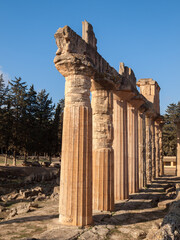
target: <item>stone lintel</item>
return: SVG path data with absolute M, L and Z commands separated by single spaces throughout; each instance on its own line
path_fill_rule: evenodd
M 97 51 L 93 43 L 91 44 L 86 42 L 91 41 L 86 38 L 88 38 L 87 33 L 84 33 L 84 31 L 88 31 L 85 25 L 85 30 L 83 31 L 83 36 L 85 40 L 75 33 L 69 26 L 62 27 L 64 28 L 59 28 L 55 34 L 56 43 L 58 47 L 54 61 L 56 67 L 61 74 L 66 77 L 67 75 L 72 74 L 71 71 L 78 71 L 82 69 L 83 72 L 86 68 L 90 70 L 92 76 L 96 74 L 99 80 L 104 78 L 111 82 L 115 86 L 120 84 L 122 79 L 118 72 L 112 67 L 109 64 Z
M 136 93 L 129 91 L 123 90 L 119 90 L 121 91 L 117 91 L 115 92 L 118 97 L 123 100 L 130 101 L 130 99 L 132 99 L 135 95 L 136 97 Z
M 139 94 L 140 95 L 135 96 L 131 99 L 130 99 L 129 103 L 135 107 L 135 108 L 139 109 L 146 101 L 146 100 L 143 95 Z
M 136 89 L 136 78 L 134 73 L 132 69 L 126 66 L 125 66 L 123 62 L 121 62 L 119 68 L 119 74 L 124 77 L 124 78 L 130 80 L 127 82 L 130 82 L 132 84 L 135 89 Z
M 82 38 L 77 34 L 68 26 L 62 27 L 64 28 L 59 28 L 55 34 L 56 43 L 58 47 L 54 61 L 55 65 L 57 69 L 62 75 L 66 77 L 72 75 L 76 75 L 80 74 L 85 75 L 93 79 L 100 85 L 105 89 L 115 91 L 119 91 L 119 97 L 124 99 L 128 101 L 134 96 L 139 95 L 138 91 L 136 87 L 136 78 L 134 73 L 130 67 L 124 66 L 124 63 L 120 63 L 119 73 L 112 67 L 109 64 L 97 51 L 96 43 L 97 41 L 94 34 L 92 25 L 85 21 L 84 20 L 83 25 Z M 156 81 L 150 78 L 148 79 L 140 79 L 137 83 L 138 86 L 145 84 L 155 84 L 159 87 Z M 151 108 L 154 106 L 148 106 Z
M 156 117 L 156 112 L 151 109 L 148 109 L 145 113 L 146 116 L 154 120 Z
M 109 80 L 102 77 L 97 76 L 99 77 L 96 76 L 98 75 L 94 75 L 94 76 L 91 81 L 91 91 L 98 90 L 115 90 L 115 87 L 113 83 L 112 85 L 112 81 L 109 81 Z
M 162 115 L 158 114 L 154 119 L 155 122 L 159 125 L 164 125 L 165 121 L 164 122 L 164 117 Z

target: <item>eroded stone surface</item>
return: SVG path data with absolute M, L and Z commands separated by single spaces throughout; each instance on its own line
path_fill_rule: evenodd
M 157 117 L 162 118 L 159 114 L 159 93 L 160 89 L 156 81 L 149 79 L 139 80 L 137 84 L 140 88 L 141 93 L 139 93 L 136 87 L 136 78 L 134 73 L 131 68 L 127 67 L 122 63 L 120 65 L 119 73 L 107 63 L 105 59 L 97 52 L 96 40 L 92 25 L 85 21 L 83 23 L 82 38 L 75 33 L 72 29 L 67 26 L 58 30 L 55 35 L 56 41 L 58 48 L 54 62 L 57 69 L 66 79 L 65 96 L 64 122 L 62 144 L 62 161 L 60 195 L 60 222 L 65 224 L 83 226 L 92 222 L 92 200 L 94 209 L 102 211 L 114 210 L 114 187 L 119 188 L 123 193 L 119 195 L 118 200 L 127 198 L 129 193 L 135 193 L 139 191 L 139 183 L 141 188 L 145 187 L 146 183 L 150 184 L 155 177 L 156 171 L 156 153 L 154 121 Z M 118 154 L 117 141 L 120 140 L 115 131 L 121 128 L 113 127 L 113 92 L 122 100 L 128 103 L 128 113 L 122 127 L 126 129 L 124 134 L 122 128 L 120 135 L 124 136 L 120 143 L 122 148 L 127 148 L 122 151 L 124 155 L 121 161 L 121 168 L 125 167 L 124 172 L 120 174 L 123 179 L 116 181 L 114 186 L 114 150 L 112 146 L 114 137 L 115 155 L 115 161 L 119 159 Z M 146 116 L 146 131 L 142 123 L 138 127 L 138 110 Z M 93 153 L 93 196 L 92 193 L 92 178 L 91 174 L 92 170 L 92 151 Z M 145 149 L 145 131 L 146 133 L 146 164 L 144 164 L 145 154 L 143 149 Z M 91 111 L 90 94 L 90 87 L 92 92 L 92 103 L 93 115 Z M 120 172 L 120 165 L 116 164 L 117 172 Z M 92 149 L 92 124 L 93 126 L 93 152 Z M 142 127 L 142 133 L 137 129 Z M 128 166 L 126 161 L 128 153 Z M 139 136 L 142 141 L 137 141 Z M 139 154 L 141 158 L 139 162 Z
M 180 121 L 178 122 L 177 123 L 177 176 L 180 176 Z
M 103 211 L 112 211 L 114 208 L 114 151 L 112 147 L 113 139 L 113 124 L 112 120 L 113 106 L 113 96 L 111 91 L 100 89 L 93 89 L 92 94 L 92 101 L 93 123 L 93 209 Z
M 76 74 L 66 77 L 65 98 L 65 106 L 64 110 L 62 148 L 60 191 L 60 201 L 59 206 L 60 210 L 60 222 L 63 224 L 79 226 L 83 226 L 92 223 L 92 113 L 89 95 L 90 95 L 90 84 L 91 80 L 89 76 Z
M 179 199 L 170 210 L 170 215 L 163 220 L 164 216 L 166 215 L 167 211 L 164 207 L 160 208 L 157 207 L 158 201 L 162 201 L 167 198 L 167 193 L 171 191 L 172 185 L 180 181 L 180 179 L 170 178 L 172 179 L 161 178 L 154 182 L 150 187 L 139 193 L 130 195 L 130 199 L 128 200 L 119 201 L 116 205 L 115 212 L 105 212 L 103 213 L 95 212 L 93 217 L 94 221 L 94 225 L 83 228 L 64 226 L 59 224 L 57 212 L 58 210 L 58 200 L 47 199 L 39 203 L 39 208 L 38 206 L 26 213 L 25 212 L 15 216 L 10 219 L 4 219 L 0 221 L 0 239 L 4 240 L 17 239 L 29 239 L 34 238 L 38 240 L 76 239 L 144 239 L 148 237 L 147 239 L 157 239 L 152 237 L 152 233 L 162 234 L 165 229 L 163 230 L 159 227 L 168 226 L 166 229 L 170 234 L 172 232 L 173 236 L 178 236 L 177 228 L 173 231 L 175 225 L 173 224 L 179 223 L 180 210 L 179 209 Z M 0 217 L 5 213 L 1 212 Z M 20 206 L 23 203 L 19 203 Z M 13 209 L 16 206 L 12 206 Z
M 128 198 L 129 194 L 128 172 L 128 147 L 127 136 L 128 138 L 127 130 L 128 132 L 127 125 L 127 103 L 126 101 L 121 99 L 116 95 L 114 93 L 113 104 L 114 108 L 113 115 L 114 138 L 113 142 L 114 156 L 114 191 L 115 201 L 123 200 Z

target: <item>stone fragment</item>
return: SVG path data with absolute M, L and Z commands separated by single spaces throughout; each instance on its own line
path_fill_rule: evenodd
M 55 186 L 53 192 L 53 194 L 59 194 L 60 189 L 59 186 Z
M 70 227 L 72 228 L 66 228 L 68 227 L 59 224 L 59 228 L 57 225 L 56 229 L 48 230 L 37 236 L 33 236 L 39 240 L 52 240 L 52 238 L 58 240 L 71 240 L 79 239 L 79 234 L 83 232 L 83 230 L 76 228 Z
M 96 240 L 100 239 L 99 235 L 94 233 L 91 231 L 87 231 L 85 232 L 81 235 L 80 236 L 78 239 L 85 240 L 89 239 L 90 240 Z
M 16 214 L 17 216 L 17 208 L 12 208 L 10 211 L 8 218 L 11 218 L 15 216 Z
M 173 199 L 169 199 L 169 200 L 162 201 L 158 203 L 158 207 L 161 208 L 166 208 L 170 206 L 174 200 Z
M 0 205 L 0 213 L 4 211 L 5 211 L 6 208 Z
M 25 198 L 25 199 L 29 197 L 39 196 L 38 195 L 38 194 L 43 192 L 42 188 L 40 187 L 36 187 L 36 188 L 25 190 L 20 190 L 19 193 L 21 198 Z
M 38 195 L 35 199 L 34 201 L 36 202 L 37 201 L 42 201 L 46 199 L 46 195 L 44 194 L 38 194 Z
M 164 218 L 160 228 L 159 230 L 155 231 L 150 230 L 147 236 L 147 239 L 149 240 L 154 239 L 152 240 L 169 239 L 177 240 L 180 238 L 178 238 L 180 234 L 180 224 L 179 226 L 180 218 L 180 200 L 176 201 L 174 201 L 171 205 L 168 213 Z

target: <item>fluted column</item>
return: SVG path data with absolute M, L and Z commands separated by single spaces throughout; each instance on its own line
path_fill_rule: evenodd
M 90 100 L 90 89 L 91 81 L 90 77 L 82 74 L 76 75 L 74 74 L 66 77 L 65 94 L 65 104 L 63 124 L 62 151 L 61 169 L 60 192 L 60 215 L 59 219 L 62 224 L 81 226 L 93 223 L 92 222 L 92 114 Z
M 113 145 L 114 153 L 114 191 L 115 201 L 126 199 L 127 199 L 129 195 L 128 182 L 128 154 L 127 133 L 127 103 L 126 101 L 121 99 L 116 95 L 114 93 L 113 102 L 113 115 L 114 137 Z
M 160 174 L 160 157 L 159 142 L 159 123 L 155 122 L 155 146 L 156 152 L 154 153 L 156 153 L 155 157 L 156 167 L 155 177 L 158 178 Z
M 146 122 L 146 174 L 147 184 L 150 184 L 152 180 L 152 140 L 151 125 L 151 121 L 150 117 L 146 116 L 145 120 Z
M 152 180 L 156 179 L 155 178 L 156 172 L 156 162 L 155 157 L 156 153 L 155 144 L 155 130 L 154 121 L 155 120 L 151 119 L 151 127 L 152 139 L 151 137 L 152 143 L 151 141 L 152 147 Z
M 177 122 L 177 176 L 180 177 L 180 122 Z
M 113 96 L 111 91 L 103 89 L 92 88 L 92 99 L 93 121 L 93 209 L 103 211 L 112 211 L 114 208 L 114 152 L 112 147 L 113 137 L 113 124 L 112 120 L 113 102 Z
M 139 191 L 139 176 L 138 157 L 138 110 L 134 107 L 132 105 L 128 104 L 128 147 L 128 164 L 129 188 L 129 194 L 134 193 Z
M 146 186 L 146 153 L 146 144 L 145 139 L 146 141 L 145 135 L 146 137 L 145 121 L 145 117 L 144 113 L 138 112 L 138 137 L 139 145 L 138 143 L 139 153 L 139 188 L 141 189 Z
M 160 176 L 163 176 L 164 174 L 164 169 L 163 160 L 163 156 L 162 141 L 162 124 L 160 124 L 159 127 L 159 151 L 160 165 Z

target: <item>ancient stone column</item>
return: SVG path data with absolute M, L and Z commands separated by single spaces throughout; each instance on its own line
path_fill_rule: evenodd
M 152 139 L 151 137 L 152 143 L 151 142 L 152 146 L 152 180 L 153 180 L 155 179 L 156 169 L 155 154 L 156 156 L 155 141 L 155 130 L 154 121 L 155 120 L 151 119 L 151 127 Z
M 60 215 L 59 219 L 61 224 L 81 226 L 93 223 L 92 222 L 92 114 L 90 100 L 90 92 L 91 80 L 89 76 L 82 73 L 80 74 L 74 74 L 66 77 L 65 94 L 65 104 L 63 124 L 62 151 L 61 169 L 60 192 Z
M 113 106 L 113 96 L 111 90 L 106 90 L 102 88 L 97 88 L 92 84 L 92 99 L 93 121 L 93 210 L 108 211 L 112 211 L 114 208 L 114 152 L 112 147 L 113 137 L 113 124 L 112 120 Z
M 162 126 L 164 125 L 160 124 L 159 127 L 159 151 L 160 165 L 160 176 L 163 176 L 164 174 L 164 169 L 163 160 L 163 156 L 162 141 Z
M 160 174 L 160 157 L 159 142 L 159 123 L 155 122 L 155 150 L 156 148 L 155 155 L 155 166 L 156 164 L 155 178 L 158 178 Z
M 177 123 L 177 176 L 180 177 L 180 121 L 178 122 Z
M 128 182 L 128 155 L 127 134 L 127 103 L 126 101 L 121 99 L 116 95 L 114 93 L 113 102 L 113 115 L 114 137 L 113 145 L 114 151 L 114 189 L 115 201 L 126 199 L 127 199 L 129 195 Z
M 138 157 L 138 110 L 130 104 L 128 104 L 128 116 L 127 114 L 128 122 L 128 164 L 129 188 L 129 194 L 134 193 L 139 191 L 139 176 Z
M 146 152 L 146 137 L 145 120 L 145 114 L 140 112 L 138 112 L 138 138 L 139 144 L 138 143 L 139 152 L 139 188 L 141 189 L 146 186 Z
M 151 124 L 151 118 L 148 116 L 145 117 L 146 125 L 146 174 L 147 184 L 150 184 L 152 180 L 152 141 Z

